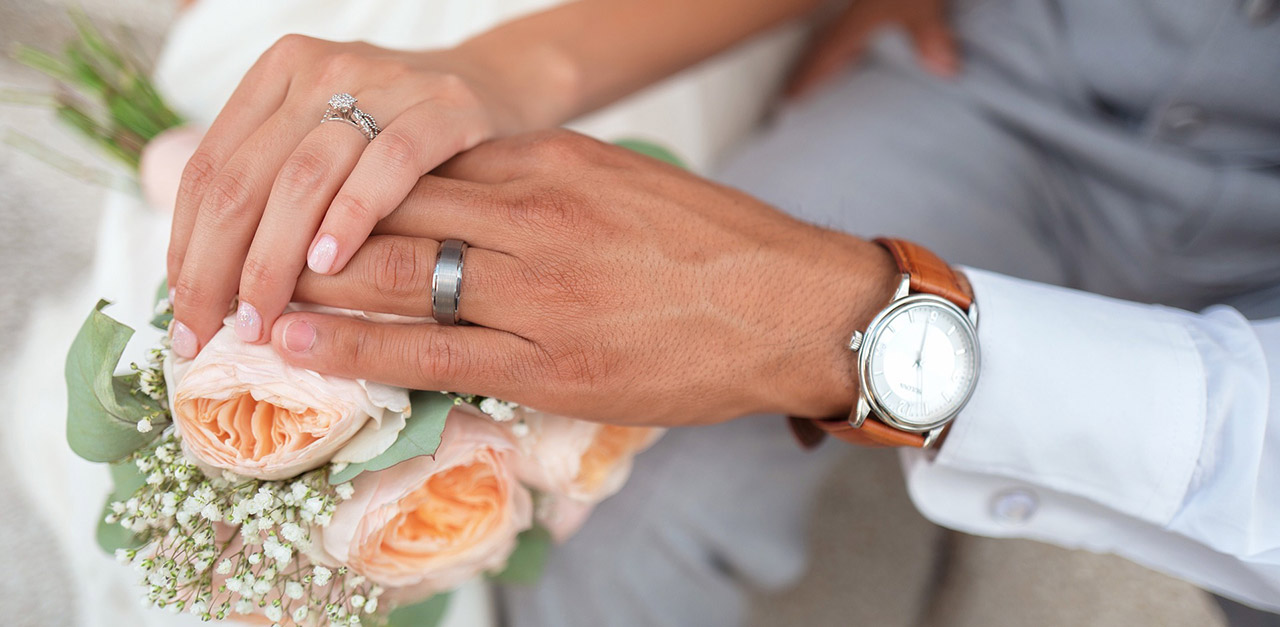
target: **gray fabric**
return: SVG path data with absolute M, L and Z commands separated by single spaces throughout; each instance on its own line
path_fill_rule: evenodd
M 958 4 L 955 19 L 966 49 L 964 77 L 948 83 L 923 76 L 900 37 L 883 40 L 874 59 L 805 103 L 791 108 L 726 164 L 719 178 L 806 220 L 866 236 L 889 234 L 915 239 L 953 262 L 1125 298 L 1192 308 L 1227 301 L 1255 316 L 1276 315 L 1280 298 L 1280 27 L 1273 21 L 1248 21 L 1234 0 L 1132 1 L 977 0 Z M 736 625 L 743 617 L 741 585 L 780 585 L 796 575 L 803 562 L 804 517 L 818 479 L 839 445 L 808 455 L 794 449 L 779 419 L 755 418 L 712 427 L 674 431 L 637 461 L 635 476 L 621 494 L 602 505 L 581 534 L 553 556 L 545 579 L 534 588 L 510 588 L 499 592 L 510 625 Z

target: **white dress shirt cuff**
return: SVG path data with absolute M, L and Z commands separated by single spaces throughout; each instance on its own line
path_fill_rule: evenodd
M 924 514 L 945 524 L 992 535 L 1030 515 L 1037 507 L 1035 492 L 1015 489 L 1022 482 L 1087 500 L 1162 528 L 1177 514 L 1196 468 L 1203 435 L 1206 401 L 1205 376 L 1195 342 L 1185 322 L 1187 312 L 1135 304 L 967 269 L 980 309 L 981 370 L 977 388 L 938 453 L 910 452 L 903 457 L 914 501 Z M 1002 492 L 983 499 L 958 499 L 943 486 L 956 487 L 954 479 L 965 475 L 1008 479 Z

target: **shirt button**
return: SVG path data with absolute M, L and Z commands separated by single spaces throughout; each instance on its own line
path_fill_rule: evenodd
M 1167 108 L 1162 119 L 1162 125 L 1167 132 L 1175 136 L 1185 139 L 1202 130 L 1208 124 L 1208 116 L 1202 108 L 1189 104 L 1174 104 Z
M 1018 488 L 1013 488 L 998 493 L 992 498 L 991 509 L 992 516 L 999 522 L 1006 525 L 1017 526 L 1027 523 L 1033 516 L 1038 508 L 1038 499 L 1034 493 L 1026 489 Z
M 1243 0 L 1242 5 L 1242 11 L 1247 19 L 1254 25 L 1261 26 L 1269 23 L 1275 19 L 1280 13 L 1280 3 L 1275 0 Z

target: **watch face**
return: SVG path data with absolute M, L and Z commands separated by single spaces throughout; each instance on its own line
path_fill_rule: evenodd
M 864 383 L 874 404 L 890 421 L 906 429 L 927 430 L 943 424 L 966 403 L 976 380 L 978 365 L 978 348 L 973 326 L 960 310 L 943 299 L 930 296 L 911 296 L 887 310 L 869 332 L 869 343 L 862 361 Z

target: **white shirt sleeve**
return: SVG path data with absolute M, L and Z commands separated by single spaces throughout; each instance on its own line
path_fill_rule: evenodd
M 1280 397 L 1280 319 L 1251 323 L 1233 309 L 1215 306 L 1199 314 L 1158 306 L 1141 305 L 966 269 L 980 306 L 981 373 L 976 391 L 938 452 L 904 451 L 903 462 L 912 499 L 923 514 L 939 524 L 979 535 L 1027 537 L 1070 547 L 1117 554 L 1259 608 L 1280 612 Z

